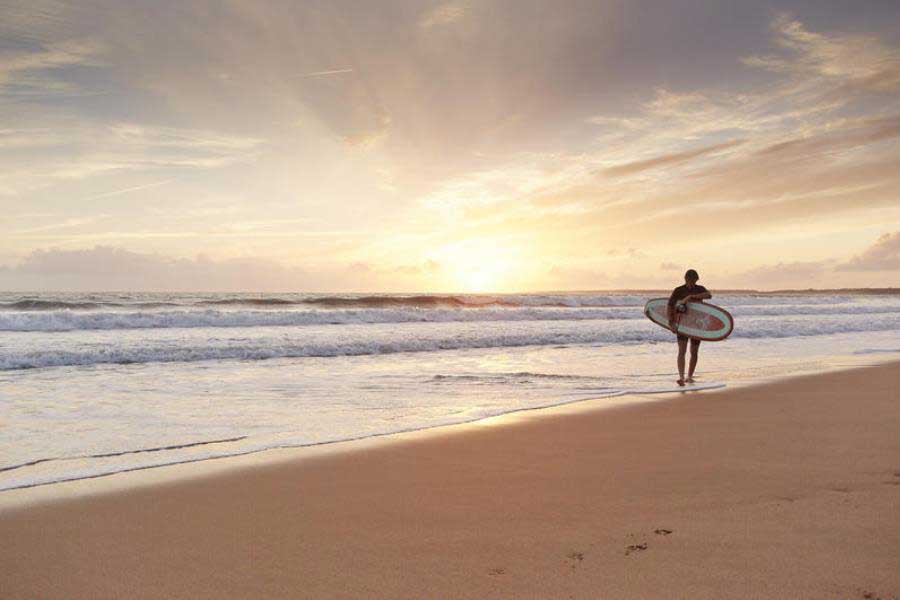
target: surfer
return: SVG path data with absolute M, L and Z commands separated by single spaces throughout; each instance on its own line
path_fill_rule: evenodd
M 679 313 L 684 312 L 686 308 L 685 303 L 689 301 L 699 301 L 712 298 L 712 296 L 704 286 L 698 285 L 699 275 L 694 269 L 688 269 L 684 275 L 685 285 L 679 286 L 674 289 L 668 301 L 668 316 L 670 330 L 675 331 Z M 696 339 L 690 339 L 691 355 L 687 379 L 685 377 L 685 356 L 689 338 L 678 333 L 677 337 L 678 349 L 677 363 L 679 374 L 679 378 L 676 383 L 680 386 L 694 382 L 693 375 L 695 371 L 698 359 L 700 340 Z

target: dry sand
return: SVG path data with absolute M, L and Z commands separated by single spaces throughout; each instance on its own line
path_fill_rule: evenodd
M 746 389 L 684 395 L 664 402 L 593 412 L 538 411 L 498 427 L 451 427 L 431 436 L 333 454 L 0 512 L 0 598 L 550 598 L 899 598 L 900 587 L 900 365 L 895 364 L 801 378 Z

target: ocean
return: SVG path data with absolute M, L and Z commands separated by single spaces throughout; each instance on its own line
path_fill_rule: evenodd
M 0 293 L 0 491 L 271 449 L 317 445 L 472 421 L 507 413 L 591 399 L 616 398 L 676 391 L 674 336 L 643 317 L 643 303 L 660 292 L 596 292 L 505 295 L 376 295 L 175 293 L 6 293 Z M 735 317 L 735 331 L 727 341 L 702 344 L 696 389 L 719 388 L 900 358 L 900 294 L 830 293 L 720 293 L 711 301 L 728 309 Z

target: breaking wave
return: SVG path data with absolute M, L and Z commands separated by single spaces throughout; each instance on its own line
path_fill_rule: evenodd
M 144 310 L 55 310 L 47 308 L 32 310 L 0 311 L 0 331 L 41 332 L 88 330 L 261 327 L 283 327 L 360 324 L 474 322 L 625 320 L 642 319 L 641 305 L 567 308 L 547 306 L 501 306 L 493 304 L 463 310 L 445 307 L 411 308 L 398 306 L 381 308 L 304 309 L 300 308 L 273 310 L 258 309 L 188 308 Z M 900 313 L 900 306 L 791 305 L 760 306 L 739 304 L 730 309 L 736 319 L 761 316 L 891 315 Z
M 504 326 L 486 327 L 476 322 L 364 325 L 350 325 L 334 329 L 323 327 L 296 329 L 239 330 L 236 334 L 205 338 L 202 331 L 193 337 L 176 332 L 159 332 L 151 338 L 138 335 L 122 337 L 117 333 L 104 333 L 102 338 L 72 346 L 61 340 L 57 348 L 50 334 L 17 351 L 0 352 L 0 370 L 61 366 L 163 362 L 187 362 L 230 359 L 253 360 L 280 358 L 353 356 L 469 349 L 579 344 L 614 345 L 671 341 L 671 334 L 647 321 L 638 312 L 638 317 L 618 320 L 575 320 L 509 323 Z M 757 339 L 799 337 L 855 332 L 900 330 L 900 312 L 873 319 L 868 315 L 835 315 L 829 318 L 806 316 L 736 318 L 737 326 L 732 337 Z

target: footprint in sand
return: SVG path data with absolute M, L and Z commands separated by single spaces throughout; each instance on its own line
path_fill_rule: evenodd
M 636 544 L 627 546 L 625 550 L 625 556 L 628 556 L 633 553 L 643 551 L 648 548 L 648 543 L 642 543 L 640 544 Z
M 488 573 L 492 576 L 504 575 L 506 571 L 505 570 L 504 568 L 494 568 Z
M 672 530 L 664 529 L 657 529 L 653 532 L 657 535 L 669 535 L 674 532 Z
M 584 552 L 570 552 L 566 557 L 571 561 L 569 567 L 574 570 L 578 565 L 578 564 L 584 560 Z
M 881 596 L 875 592 L 857 588 L 862 595 L 861 597 L 866 600 L 898 600 L 898 597 L 893 595 L 887 596 Z

